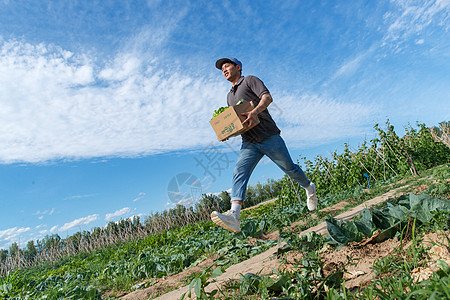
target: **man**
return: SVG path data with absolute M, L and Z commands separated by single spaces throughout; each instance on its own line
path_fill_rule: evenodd
M 253 103 L 254 109 L 249 112 L 243 114 L 246 118 L 242 123 L 252 127 L 258 116 L 260 123 L 248 131 L 242 134 L 242 144 L 236 165 L 234 171 L 232 183 L 231 202 L 232 202 L 231 209 L 223 214 L 216 211 L 212 212 L 211 217 L 213 222 L 226 229 L 233 232 L 240 232 L 240 211 L 245 195 L 249 179 L 252 172 L 262 157 L 266 155 L 282 169 L 287 174 L 293 179 L 297 181 L 306 191 L 307 197 L 307 206 L 310 211 L 316 209 L 318 202 L 315 185 L 310 182 L 300 167 L 293 162 L 283 140 L 280 135 L 280 131 L 269 113 L 267 108 L 273 100 L 268 90 L 262 81 L 258 78 L 254 76 L 242 76 L 242 63 L 235 58 L 223 58 L 216 61 L 216 68 L 222 71 L 225 78 L 232 83 L 232 87 L 227 96 L 227 102 L 228 106 L 232 106 L 242 99 Z

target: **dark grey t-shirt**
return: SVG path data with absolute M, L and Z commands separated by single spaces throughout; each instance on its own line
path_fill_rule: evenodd
M 257 106 L 262 95 L 269 92 L 265 85 L 259 78 L 249 75 L 251 76 L 241 77 L 237 83 L 233 86 L 227 96 L 227 102 L 228 106 L 234 105 L 242 99 L 245 101 L 252 102 L 255 107 Z M 280 134 L 280 129 L 277 127 L 267 108 L 258 115 L 260 123 L 253 128 L 243 134 L 242 135 L 243 142 L 259 143 L 271 136 L 275 134 Z

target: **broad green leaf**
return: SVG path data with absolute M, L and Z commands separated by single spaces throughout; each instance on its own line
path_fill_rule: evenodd
M 375 209 L 373 209 L 372 214 L 373 223 L 374 223 L 377 228 L 384 230 L 389 228 L 393 226 L 398 221 L 393 217 L 391 216 L 387 213 L 381 210 Z
M 267 221 L 263 220 L 259 222 L 259 229 L 260 231 L 264 231 L 266 226 L 266 222 Z
M 373 232 L 377 231 L 376 230 L 376 228 L 373 222 L 369 221 L 363 219 L 362 221 L 355 221 L 354 223 L 357 228 L 359 232 L 363 233 L 364 235 L 369 237 L 372 236 Z
M 289 278 L 285 276 L 280 276 L 277 280 L 270 278 L 268 283 L 267 286 L 268 289 L 273 291 L 276 292 L 282 292 L 284 286 L 285 288 L 290 282 Z
M 12 289 L 12 285 L 10 284 L 6 284 L 6 283 L 0 286 L 0 290 L 5 291 L 3 292 L 9 293 Z
M 219 266 L 218 268 L 215 268 L 211 274 L 211 278 L 215 278 L 223 274 L 222 270 Z
M 354 241 L 358 242 L 362 240 L 363 238 L 363 233 L 359 231 L 358 227 L 356 226 L 354 222 L 346 222 L 342 224 L 342 228 L 344 229 L 346 233 L 349 237 L 350 241 Z
M 368 221 L 372 222 L 372 214 L 370 210 L 366 208 L 364 208 L 361 212 L 362 218 L 364 222 Z
M 241 231 L 242 232 L 246 235 L 244 236 L 253 236 L 256 232 L 257 231 L 255 223 L 251 220 L 250 220 L 246 222 Z
M 410 212 L 406 207 L 399 205 L 397 206 L 392 206 L 388 207 L 389 214 L 395 218 L 399 221 L 401 221 L 408 217 Z
M 325 280 L 325 284 L 329 287 L 339 288 L 340 285 L 342 281 L 343 275 L 344 274 L 342 270 L 340 270 L 336 272 L 329 275 Z
M 373 240 L 373 241 L 378 243 L 383 241 L 394 237 L 395 235 L 399 230 L 401 222 L 398 222 L 393 226 L 380 232 Z
M 411 210 L 421 209 L 425 210 L 429 212 L 437 210 L 448 211 L 450 211 L 450 200 L 449 200 L 445 198 L 437 198 L 429 197 L 431 196 L 425 194 L 421 195 L 416 195 L 411 193 L 410 196 Z
M 436 264 L 440 269 L 446 273 L 450 274 L 450 268 L 446 262 L 442 260 L 438 259 L 436 262 Z
M 194 279 L 194 291 L 197 297 L 199 298 L 201 297 L 201 293 L 202 283 L 200 278 L 198 277 Z
M 344 233 L 340 226 L 339 222 L 333 218 L 331 218 L 325 220 L 327 225 L 327 228 L 328 232 L 332 239 L 341 244 L 347 244 L 349 240 L 348 236 Z
M 356 225 L 352 222 L 348 222 L 344 223 L 340 222 L 333 218 L 329 218 L 331 219 L 326 219 L 328 233 L 332 238 L 334 240 L 341 244 L 346 244 L 352 241 L 362 241 L 363 235 L 358 229 Z
M 400 195 L 402 196 L 398 197 L 396 201 L 394 202 L 398 205 L 408 208 L 409 211 L 410 207 L 410 196 L 408 195 Z
M 420 222 L 425 223 L 429 222 L 432 218 L 431 212 L 437 210 L 450 211 L 450 200 L 443 198 L 433 198 L 428 195 L 423 194 L 421 195 L 416 195 L 410 192 L 410 199 L 411 211 L 413 214 Z

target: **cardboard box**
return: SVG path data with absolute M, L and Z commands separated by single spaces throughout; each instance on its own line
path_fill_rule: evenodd
M 223 141 L 230 137 L 239 135 L 247 131 L 255 126 L 260 123 L 258 118 L 257 121 L 252 127 L 249 127 L 248 124 L 242 125 L 242 123 L 245 119 L 245 116 L 241 116 L 241 113 L 250 112 L 254 107 L 252 102 L 244 102 L 238 105 L 230 107 L 217 116 L 210 120 L 210 123 L 216 134 L 219 141 Z

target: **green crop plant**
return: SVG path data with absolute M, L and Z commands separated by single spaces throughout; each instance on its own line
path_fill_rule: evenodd
M 332 218 L 326 219 L 329 239 L 329 243 L 345 245 L 351 242 L 361 242 L 364 237 L 369 238 L 373 238 L 377 241 L 381 241 L 402 234 L 402 228 L 407 227 L 410 223 L 412 218 L 413 222 L 422 225 L 427 224 L 433 220 L 435 211 L 441 211 L 450 212 L 450 200 L 443 198 L 434 198 L 427 195 L 416 195 L 412 194 L 400 197 L 396 200 L 397 206 L 387 203 L 387 207 L 383 209 L 377 209 L 375 208 L 371 210 L 365 209 L 361 212 L 361 218 L 350 222 L 341 222 Z M 375 237 L 372 236 L 377 232 Z
M 215 299 L 215 295 L 219 292 L 216 288 L 211 292 L 206 292 L 205 289 L 208 285 L 212 283 L 209 279 L 213 279 L 223 274 L 224 269 L 220 268 L 216 268 L 212 271 L 212 266 L 207 268 L 200 274 L 195 276 L 190 283 L 189 287 L 189 291 L 183 294 L 180 298 L 180 300 L 184 299 L 187 296 L 190 300 L 193 295 L 192 291 L 194 291 L 196 298 L 200 300 Z

